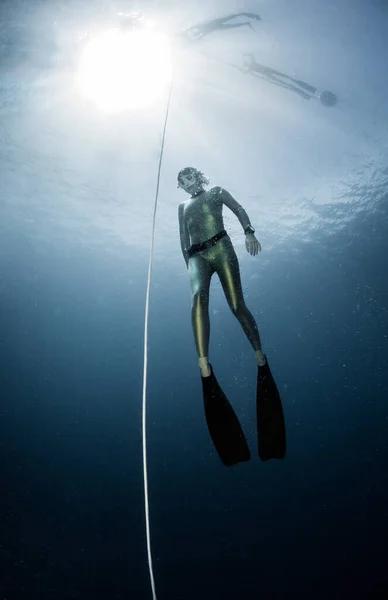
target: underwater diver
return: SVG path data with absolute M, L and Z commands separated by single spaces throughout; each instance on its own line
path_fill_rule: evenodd
M 256 61 L 253 54 L 244 54 L 244 71 L 251 74 L 259 77 L 271 83 L 291 90 L 307 100 L 314 98 L 319 99 L 324 106 L 334 106 L 338 100 L 335 94 L 329 91 L 320 91 L 313 86 L 301 80 L 294 78 L 272 68 L 264 66 Z
M 177 178 L 178 186 L 190 195 L 190 199 L 181 203 L 178 212 L 181 248 L 188 271 L 192 296 L 191 318 L 202 383 L 206 418 L 212 439 L 222 461 L 227 466 L 250 459 L 250 454 L 242 429 L 233 410 L 215 377 L 209 358 L 210 321 L 209 316 L 209 295 L 211 278 L 214 273 L 218 275 L 229 307 L 240 323 L 254 351 L 258 366 L 256 399 L 259 455 L 262 460 L 284 457 L 286 448 L 284 418 L 280 397 L 261 344 L 259 332 L 254 318 L 245 303 L 240 276 L 239 263 L 230 238 L 224 228 L 222 212 L 224 206 L 230 209 L 240 221 L 246 237 L 245 243 L 246 249 L 253 257 L 262 249 L 247 214 L 241 205 L 224 189 L 218 186 L 205 191 L 209 181 L 203 173 L 191 166 L 180 170 Z
M 231 29 L 247 26 L 253 29 L 251 21 L 259 21 L 262 19 L 258 14 L 246 12 L 241 12 L 237 13 L 234 13 L 225 17 L 219 18 L 192 26 L 183 31 L 180 35 L 188 41 L 191 42 L 198 40 L 207 35 L 216 31 Z M 243 17 L 247 19 L 251 20 L 238 23 L 229 22 L 239 18 Z

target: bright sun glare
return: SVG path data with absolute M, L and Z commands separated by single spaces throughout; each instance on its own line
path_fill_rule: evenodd
M 92 39 L 85 48 L 81 58 L 77 75 L 78 85 L 83 96 L 95 103 L 99 109 L 108 112 L 115 112 L 128 109 L 139 109 L 148 107 L 158 99 L 169 82 L 172 74 L 172 63 L 170 46 L 167 37 L 160 32 L 148 29 L 125 31 L 115 29 L 106 32 Z

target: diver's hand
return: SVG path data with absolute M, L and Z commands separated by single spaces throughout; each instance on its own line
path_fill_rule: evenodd
M 245 243 L 247 251 L 247 252 L 253 256 L 257 255 L 261 250 L 261 246 L 254 234 L 246 234 L 246 239 Z

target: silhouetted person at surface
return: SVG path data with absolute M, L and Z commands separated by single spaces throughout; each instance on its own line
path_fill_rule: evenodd
M 271 83 L 288 89 L 296 93 L 307 100 L 314 98 L 318 99 L 326 106 L 333 106 L 337 101 L 336 95 L 329 91 L 320 91 L 313 86 L 299 79 L 297 79 L 270 67 L 267 67 L 257 62 L 253 54 L 244 54 L 244 71 Z
M 229 29 L 233 29 L 247 26 L 253 29 L 252 22 L 256 22 L 261 20 L 261 18 L 258 14 L 246 12 L 239 12 L 220 18 L 205 22 L 189 27 L 180 34 L 186 41 L 192 42 L 200 39 L 207 35 L 216 31 L 220 31 Z M 242 17 L 250 20 L 238 23 L 232 23 L 231 21 Z

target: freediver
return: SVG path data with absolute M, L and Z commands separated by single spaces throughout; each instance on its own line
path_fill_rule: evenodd
M 247 18 L 256 21 L 260 21 L 262 19 L 258 14 L 246 12 L 241 12 L 237 13 L 234 13 L 225 17 L 219 18 L 192 26 L 184 30 L 180 35 L 188 41 L 195 41 L 205 36 L 218 30 L 232 29 L 247 26 L 253 29 L 250 21 L 245 21 L 241 23 L 229 23 L 234 19 L 241 17 Z
M 222 211 L 224 206 L 230 209 L 239 220 L 246 236 L 245 245 L 248 253 L 255 257 L 262 249 L 246 212 L 228 191 L 218 186 L 205 190 L 210 181 L 202 172 L 192 166 L 180 170 L 177 179 L 178 186 L 191 196 L 179 205 L 178 213 L 181 249 L 188 270 L 192 297 L 191 319 L 202 382 L 206 416 L 211 436 L 223 462 L 228 465 L 249 459 L 250 455 L 244 435 L 232 408 L 218 384 L 209 360 L 210 321 L 209 314 L 209 295 L 211 278 L 214 273 L 218 275 L 229 307 L 240 323 L 254 351 L 258 367 L 257 376 L 257 409 L 259 454 L 263 461 L 272 458 L 283 458 L 285 454 L 285 433 L 283 412 L 278 391 L 263 350 L 257 325 L 254 318 L 245 303 L 241 282 L 239 264 L 232 242 L 224 227 Z
M 328 90 L 320 91 L 313 86 L 299 79 L 294 78 L 273 68 L 264 66 L 257 62 L 253 54 L 244 54 L 244 68 L 245 72 L 255 75 L 274 84 L 291 90 L 307 100 L 314 98 L 319 99 L 324 106 L 334 106 L 337 101 L 336 95 Z

